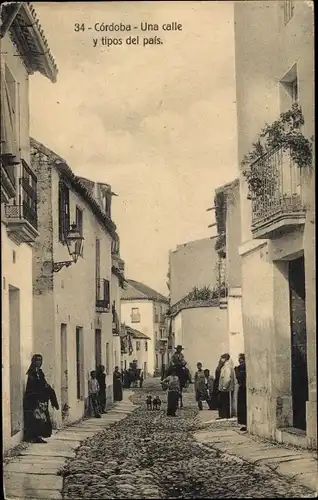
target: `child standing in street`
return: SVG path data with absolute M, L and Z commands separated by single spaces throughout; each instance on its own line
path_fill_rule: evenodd
M 90 374 L 91 376 L 88 382 L 89 401 L 90 405 L 90 411 L 95 417 L 96 418 L 101 418 L 100 412 L 99 401 L 99 385 L 96 377 L 97 373 L 94 369 Z
M 176 369 L 174 366 L 171 370 L 171 375 L 164 379 L 161 383 L 163 387 L 167 387 L 168 391 L 167 404 L 167 416 L 176 417 L 176 413 L 178 406 L 180 394 L 180 384 Z
M 210 399 L 207 388 L 206 381 L 206 377 L 205 373 L 202 368 L 202 363 L 198 361 L 197 366 L 197 371 L 196 371 L 194 380 L 195 386 L 195 395 L 199 410 L 203 410 L 203 401 L 206 401 L 210 408 Z

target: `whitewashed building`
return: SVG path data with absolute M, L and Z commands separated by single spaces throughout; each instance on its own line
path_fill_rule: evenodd
M 132 280 L 127 280 L 127 285 L 121 296 L 121 321 L 126 325 L 143 333 L 149 337 L 148 344 L 148 360 L 142 368 L 144 372 L 151 376 L 157 375 L 161 374 L 162 365 L 168 363 L 168 336 L 166 316 L 168 309 L 168 299 L 158 292 L 142 283 Z
M 288 0 L 254 2 L 234 2 L 236 77 L 236 94 L 238 125 L 238 162 L 240 166 L 241 227 L 242 299 L 244 334 L 247 374 L 248 430 L 254 434 L 311 448 L 317 448 L 316 309 L 315 218 L 314 97 L 314 25 L 313 2 Z
M 32 139 L 32 165 L 38 177 L 38 229 L 40 233 L 35 246 L 33 271 L 34 315 L 34 350 L 43 355 L 43 368 L 48 380 L 54 388 L 61 405 L 60 413 L 54 412 L 54 419 L 59 426 L 62 420 L 74 421 L 85 414 L 88 392 L 88 381 L 91 371 L 101 364 L 106 367 L 107 403 L 113 402 L 112 375 L 114 364 L 114 346 L 112 304 L 112 253 L 119 257 L 118 238 L 115 225 L 111 218 L 111 199 L 113 194 L 109 185 L 93 182 L 75 175 L 65 161 L 55 153 L 36 141 Z M 73 230 L 83 239 L 84 245 L 79 244 L 75 249 L 76 255 L 69 255 L 69 229 L 74 224 Z
M 57 76 L 57 68 L 33 7 L 27 2 L 9 2 L 1 6 L 1 160 L 1 215 L 2 295 L 2 413 L 3 441 L 5 450 L 17 444 L 22 439 L 23 423 L 23 397 L 26 379 L 26 374 L 33 351 L 32 263 L 33 259 L 33 244 L 38 236 L 37 211 L 37 178 L 32 168 L 30 159 L 29 104 L 29 77 L 37 71 L 55 83 Z

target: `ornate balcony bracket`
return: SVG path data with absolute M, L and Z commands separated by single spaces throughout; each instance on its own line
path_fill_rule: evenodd
M 53 272 L 57 273 L 58 272 L 64 267 L 70 267 L 73 263 L 73 261 L 60 261 L 62 262 L 57 262 L 53 263 Z

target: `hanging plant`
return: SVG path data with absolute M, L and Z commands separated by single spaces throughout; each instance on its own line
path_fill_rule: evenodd
M 272 168 L 271 164 L 267 160 L 267 154 L 273 152 L 280 150 L 284 152 L 289 151 L 292 161 L 300 168 L 310 167 L 312 164 L 312 137 L 310 140 L 302 134 L 301 128 L 304 124 L 304 118 L 301 109 L 298 104 L 293 104 L 292 108 L 286 112 L 281 114 L 279 119 L 275 121 L 270 125 L 266 124 L 262 130 L 257 141 L 252 146 L 252 150 L 243 158 L 242 165 L 244 167 L 243 174 L 247 181 L 250 193 L 256 197 L 264 195 L 264 184 L 269 191 L 275 188 L 278 178 L 279 172 Z

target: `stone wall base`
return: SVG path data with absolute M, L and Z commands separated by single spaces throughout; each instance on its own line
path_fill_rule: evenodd
M 310 449 L 317 449 L 317 402 L 315 401 L 308 401 L 306 404 L 306 410 L 307 432 L 307 447 Z
M 107 409 L 112 406 L 114 402 L 113 395 L 113 387 L 114 386 L 110 385 L 106 387 L 106 409 Z

